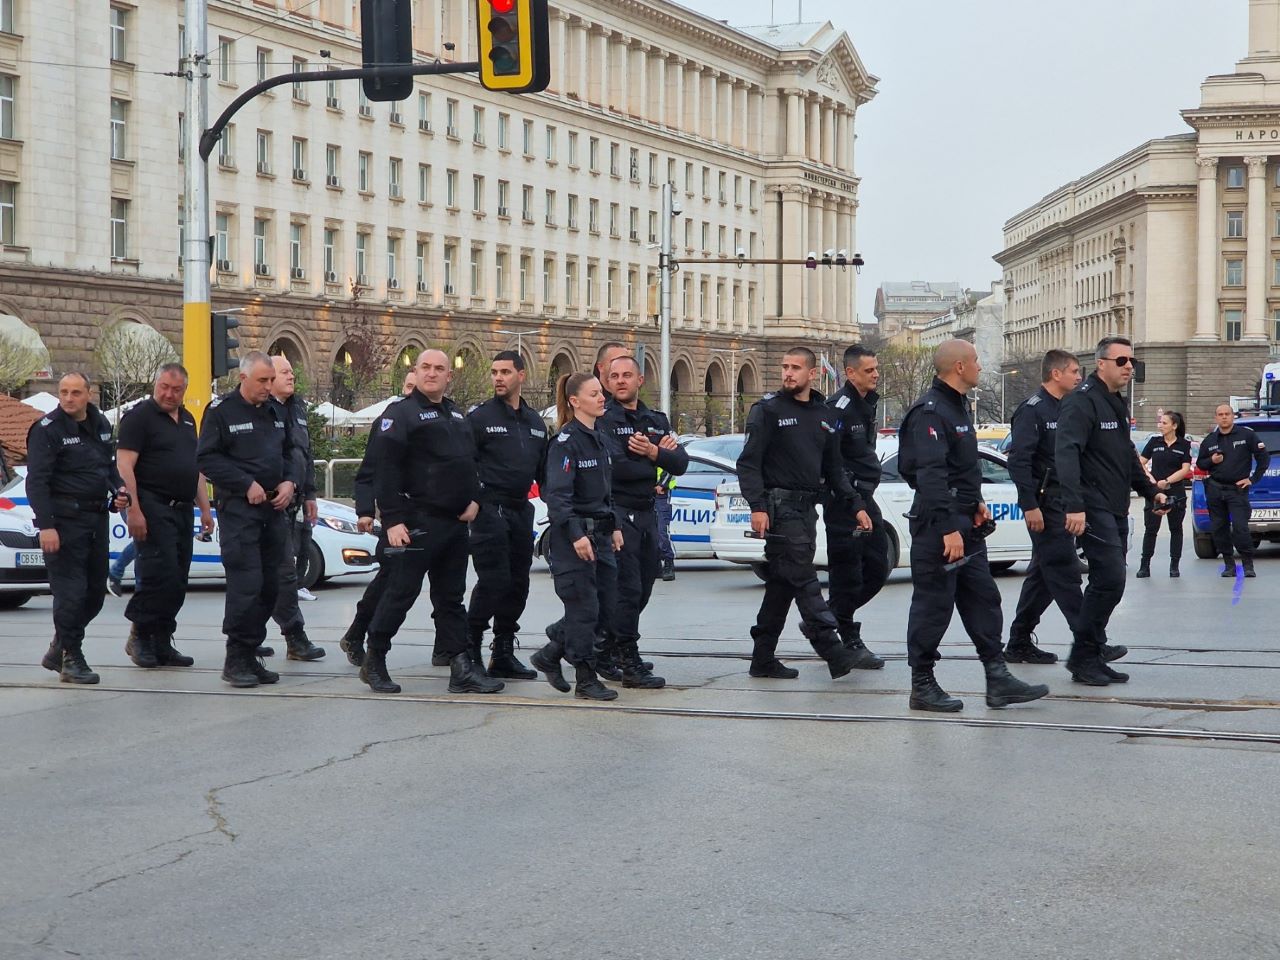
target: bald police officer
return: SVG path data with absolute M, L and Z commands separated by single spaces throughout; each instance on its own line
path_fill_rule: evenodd
M 60 674 L 61 682 L 97 684 L 100 676 L 88 668 L 82 648 L 85 629 L 101 610 L 105 596 L 109 551 L 108 509 L 120 510 L 128 504 L 127 492 L 113 462 L 112 426 L 89 399 L 90 383 L 82 373 L 69 373 L 59 380 L 59 407 L 31 426 L 28 435 L 27 491 L 47 569 L 53 600 L 54 638 L 41 665 Z
M 226 655 L 222 678 L 234 687 L 251 687 L 278 682 L 278 674 L 265 668 L 256 653 L 266 636 L 266 625 L 274 608 L 279 586 L 278 570 L 286 550 L 287 534 L 284 512 L 295 499 L 296 479 L 291 433 L 279 408 L 270 402 L 275 370 L 270 356 L 254 350 L 241 361 L 238 389 L 214 399 L 203 419 L 196 458 L 201 471 L 214 484 L 221 552 L 226 573 L 225 609 L 222 630 L 226 637 Z

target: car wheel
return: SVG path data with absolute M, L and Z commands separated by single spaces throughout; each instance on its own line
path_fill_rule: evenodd
M 888 567 L 889 571 L 896 569 L 901 559 L 900 548 L 896 535 L 891 528 L 888 532 L 889 549 L 888 556 Z
M 1196 557 L 1203 560 L 1210 560 L 1217 557 L 1217 553 L 1211 536 L 1206 535 L 1197 534 L 1193 536 L 1193 547 Z
M 759 580 L 766 583 L 768 579 L 767 565 L 766 563 L 754 563 L 750 565 L 752 571 Z
M 10 610 L 19 608 L 30 600 L 33 595 L 29 593 L 0 593 L 0 610 Z
M 993 561 L 989 563 L 989 567 L 992 573 L 1003 573 L 1012 569 L 1015 565 L 1017 561 Z
M 313 540 L 309 545 L 303 560 L 303 564 L 298 574 L 298 587 L 308 589 L 313 587 L 324 579 L 324 561 L 322 551 Z

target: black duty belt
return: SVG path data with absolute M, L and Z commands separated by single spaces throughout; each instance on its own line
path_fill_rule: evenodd
M 150 499 L 158 501 L 161 506 L 176 508 L 182 508 L 191 509 L 194 504 L 192 499 L 176 499 L 167 497 L 165 494 L 149 490 L 145 488 L 139 488 L 139 494 L 144 495 Z
M 479 499 L 480 503 L 515 509 L 521 509 L 529 503 L 528 498 L 523 496 L 515 496 L 487 490 L 481 492 Z
M 616 528 L 616 520 L 612 513 L 604 514 L 586 515 L 578 514 L 584 529 L 588 535 L 597 534 L 611 534 Z
M 873 493 L 878 489 L 879 482 L 864 481 L 852 478 L 849 478 L 852 486 L 858 490 Z
M 654 497 L 645 498 L 621 496 L 615 495 L 614 501 L 617 506 L 624 508 L 629 511 L 650 511 L 654 509 Z
M 771 502 L 778 503 L 797 504 L 805 506 L 814 506 L 820 497 L 816 491 L 792 490 L 781 488 L 769 488 L 766 495 Z
M 106 498 L 97 501 L 76 499 L 76 498 L 56 495 L 53 498 L 56 503 L 70 507 L 80 512 L 97 513 L 107 513 L 110 505 Z

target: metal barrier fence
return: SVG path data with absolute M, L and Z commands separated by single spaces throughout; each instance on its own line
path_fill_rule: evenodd
M 361 460 L 357 459 L 314 460 L 318 487 L 326 499 L 354 499 L 354 482 Z

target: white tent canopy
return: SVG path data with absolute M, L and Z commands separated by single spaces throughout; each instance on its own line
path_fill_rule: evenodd
M 356 415 L 341 407 L 327 401 L 316 406 L 313 412 L 321 416 L 329 423 L 335 426 L 347 426 L 352 424 Z
M 58 397 L 48 392 L 40 392 L 23 399 L 22 402 L 39 410 L 43 413 L 47 414 L 58 408 L 59 404 Z
M 380 417 L 387 406 L 400 398 L 399 394 L 360 409 L 350 414 L 350 425 L 364 425 L 371 424 L 376 418 Z
M 133 400 L 114 408 L 104 411 L 104 415 L 110 423 L 116 424 L 121 417 L 135 406 L 143 402 L 148 397 L 141 397 Z
M 14 315 L 0 313 L 0 339 L 32 351 L 36 356 L 36 361 L 41 365 L 34 375 L 36 379 L 49 379 L 52 375 L 51 363 L 49 351 L 36 330 Z

